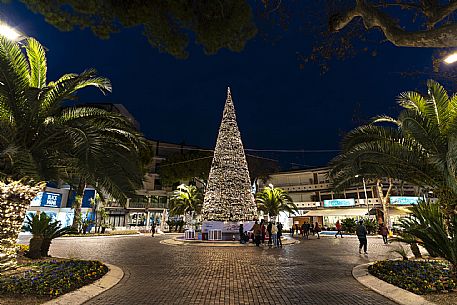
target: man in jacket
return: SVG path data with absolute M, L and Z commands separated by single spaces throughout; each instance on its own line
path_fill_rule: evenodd
M 254 241 L 257 247 L 258 246 L 260 245 L 261 233 L 261 229 L 260 225 L 259 225 L 257 220 L 255 220 L 255 223 L 251 229 L 251 230 L 253 233 L 254 237 Z
M 368 254 L 367 251 L 367 230 L 365 226 L 363 224 L 363 220 L 360 220 L 356 230 L 356 233 L 359 240 L 359 254 L 361 254 L 362 248 L 363 246 L 364 250 L 364 254 Z

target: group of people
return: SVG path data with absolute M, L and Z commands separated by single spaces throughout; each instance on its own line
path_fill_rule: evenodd
M 320 239 L 320 233 L 322 230 L 318 222 L 317 222 L 313 225 L 307 222 L 306 220 L 300 227 L 297 223 L 295 226 L 290 228 L 290 233 L 291 237 L 294 237 L 294 232 L 295 232 L 297 236 L 301 236 L 304 238 L 309 239 L 309 234 L 312 233 L 313 235 L 317 235 L 317 238 Z
M 298 236 L 299 233 L 303 238 L 309 239 L 310 230 L 313 234 L 317 234 L 319 240 L 320 237 L 319 232 L 322 232 L 318 222 L 313 226 L 306 221 L 299 227 L 298 223 L 294 225 L 296 226 L 290 228 L 291 237 L 294 237 L 294 230 Z M 356 232 L 359 242 L 359 253 L 361 254 L 363 248 L 364 254 L 368 254 L 367 251 L 367 236 L 368 232 L 362 220 L 360 220 L 357 225 Z M 387 227 L 384 223 L 381 223 L 379 227 L 379 233 L 382 235 L 384 244 L 388 244 L 388 237 L 389 231 Z M 343 231 L 342 225 L 338 219 L 335 225 L 336 229 L 335 239 L 339 235 L 343 238 L 342 230 Z
M 252 239 L 256 246 L 260 246 L 261 243 L 264 244 L 267 237 L 268 239 L 268 246 L 282 247 L 282 239 L 281 241 L 283 227 L 281 223 L 270 222 L 266 225 L 264 220 L 262 219 L 259 224 L 257 219 L 252 227 L 249 231 L 252 232 Z M 241 223 L 239 229 L 240 239 L 240 243 L 248 243 L 250 238 L 248 233 Z
M 363 248 L 364 254 L 368 254 L 367 249 L 367 230 L 364 224 L 363 225 L 363 220 L 360 220 L 356 229 L 356 234 L 358 238 L 359 242 L 359 254 L 363 253 L 362 252 L 362 248 Z M 388 237 L 389 231 L 387 227 L 384 223 L 381 223 L 379 229 L 379 233 L 382 235 L 384 244 L 388 244 Z

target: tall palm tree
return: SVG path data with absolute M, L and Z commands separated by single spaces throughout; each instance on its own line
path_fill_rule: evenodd
M 196 186 L 190 185 L 181 184 L 177 188 L 173 193 L 170 202 L 170 215 L 185 215 L 186 219 L 186 223 L 189 228 L 191 222 L 194 218 L 195 214 L 201 213 L 202 206 L 203 200 L 203 195 L 201 191 Z
M 361 126 L 349 132 L 342 141 L 342 153 L 331 162 L 330 177 L 336 187 L 343 187 L 357 183 L 357 175 L 367 178 L 374 178 L 385 177 L 396 178 L 422 187 L 433 188 L 441 203 L 449 213 L 454 212 L 457 202 L 457 95 L 449 96 L 445 89 L 437 82 L 430 79 L 427 83 L 427 94 L 421 94 L 417 92 L 403 92 L 398 98 L 398 103 L 403 109 L 397 118 L 386 116 L 376 117 L 371 124 Z
M 79 74 L 66 74 L 54 82 L 46 82 L 47 66 L 44 48 L 34 39 L 29 37 L 23 46 L 10 41 L 0 35 L 0 180 L 10 179 L 19 180 L 25 177 L 34 181 L 66 181 L 81 193 L 87 183 L 120 200 L 125 200 L 125 194 L 133 191 L 142 181 L 142 172 L 140 155 L 145 146 L 143 138 L 135 129 L 132 123 L 125 116 L 94 107 L 82 106 L 67 106 L 66 102 L 75 98 L 76 91 L 89 86 L 96 87 L 104 93 L 111 91 L 111 85 L 108 79 L 97 76 L 95 70 L 89 69 Z
M 275 218 L 282 211 L 290 213 L 294 213 L 298 211 L 297 206 L 293 202 L 292 198 L 288 194 L 287 192 L 282 189 L 271 186 L 266 186 L 264 189 L 256 194 L 256 202 L 258 206 L 258 209 L 271 217 Z

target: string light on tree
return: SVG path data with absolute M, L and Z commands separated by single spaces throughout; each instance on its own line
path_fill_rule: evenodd
M 16 242 L 24 220 L 26 211 L 32 199 L 36 196 L 38 192 L 43 190 L 45 184 L 39 184 L 32 186 L 24 184 L 20 181 L 7 181 L 6 183 L 0 180 L 0 272 L 16 267 Z
M 246 221 L 251 220 L 256 216 L 257 210 L 251 188 L 248 168 L 239 130 L 237 125 L 235 111 L 229 87 L 227 97 L 217 140 L 210 172 L 202 210 L 203 220 L 214 221 Z

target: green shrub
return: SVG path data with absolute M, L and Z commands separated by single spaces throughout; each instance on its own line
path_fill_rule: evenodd
M 368 234 L 375 234 L 378 232 L 379 228 L 378 222 L 374 219 L 366 218 L 363 219 L 363 224 L 364 224 L 367 230 Z
M 346 218 L 342 220 L 341 223 L 344 231 L 348 233 L 354 233 L 357 225 L 356 220 L 352 218 Z
M 433 256 L 438 256 L 448 260 L 453 275 L 457 278 L 457 214 L 446 215 L 438 203 L 432 203 L 420 202 L 419 204 L 411 208 L 412 217 L 408 218 L 402 218 L 400 221 L 400 226 L 403 232 L 398 239 L 404 238 L 405 234 L 416 240 L 417 244 L 421 245 Z
M 108 272 L 108 266 L 96 261 L 70 260 L 68 261 L 53 261 L 39 262 L 26 265 L 30 267 L 30 269 L 22 273 L 9 276 L 0 277 L 0 294 L 18 294 L 41 295 L 55 297 L 74 290 L 91 283 L 100 278 Z
M 394 261 L 387 260 L 378 262 L 368 267 L 369 273 L 384 281 L 417 294 L 425 294 L 442 291 L 449 291 L 456 288 L 456 281 L 452 278 L 452 274 L 450 271 L 450 265 L 448 262 L 431 260 L 423 261 L 412 261 L 410 260 Z

